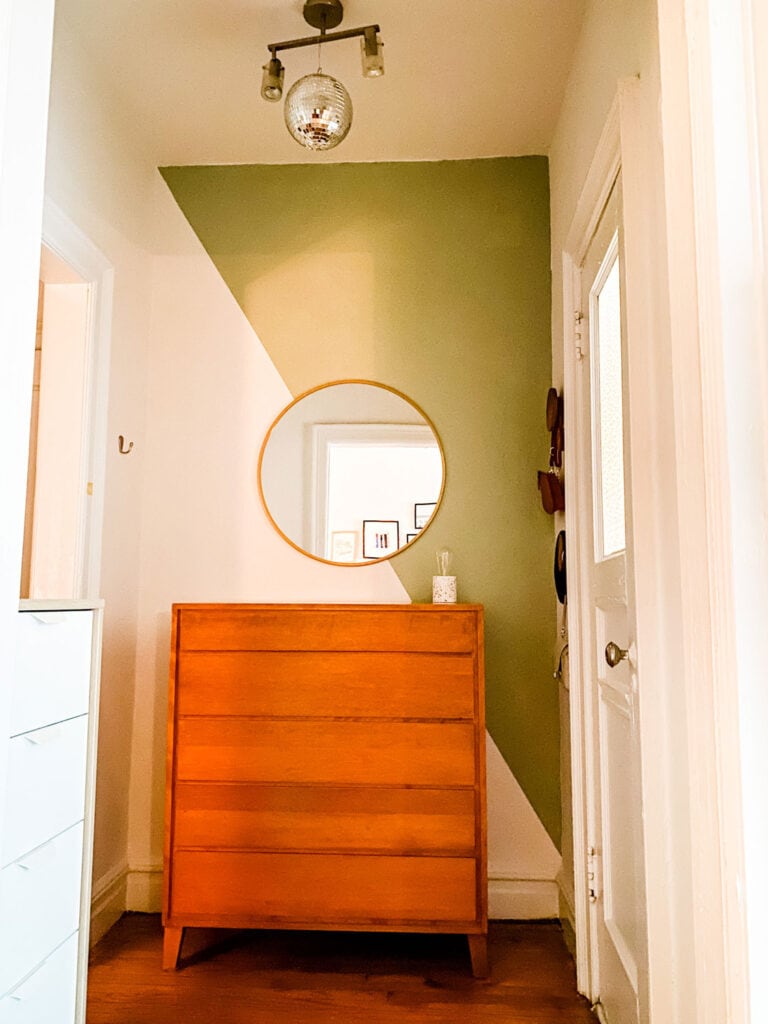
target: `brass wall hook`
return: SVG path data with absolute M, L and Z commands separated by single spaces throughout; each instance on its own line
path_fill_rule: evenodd
M 134 447 L 134 441 L 129 442 L 128 447 L 125 447 L 125 438 L 123 435 L 119 435 L 119 450 L 120 454 L 129 454 Z

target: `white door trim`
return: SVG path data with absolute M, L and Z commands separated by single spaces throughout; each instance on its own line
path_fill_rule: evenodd
M 54 0 L 6 0 L 0 4 L 0 356 L 3 362 L 0 377 L 0 476 L 3 492 L 0 510 L 0 735 L 7 736 L 10 690 L 8 683 L 14 675 L 22 552 L 39 265 L 39 248 L 43 197 L 54 6 Z M 7 760 L 0 756 L 0 833 L 3 823 Z
M 93 599 L 99 598 L 104 507 L 108 396 L 114 273 L 112 265 L 101 252 L 83 233 L 47 196 L 44 201 L 42 242 L 77 272 L 91 287 L 85 362 L 86 366 L 85 403 L 81 449 L 88 453 L 80 488 L 81 504 L 78 519 L 81 529 L 77 539 L 76 577 L 81 587 L 75 597 Z M 89 497 L 86 491 L 86 483 L 91 483 L 93 494 Z
M 659 0 L 663 132 L 670 268 L 670 308 L 675 334 L 673 369 L 677 417 L 691 425 L 677 437 L 681 463 L 680 495 L 685 492 L 692 507 L 689 544 L 681 551 L 681 578 L 690 600 L 685 605 L 691 800 L 691 841 L 694 883 L 711 898 L 695 903 L 691 934 L 696 938 L 695 982 L 702 1022 L 766 1020 L 768 1001 L 764 979 L 768 921 L 765 858 L 768 853 L 768 824 L 763 783 L 758 793 L 754 781 L 765 778 L 768 712 L 760 646 L 768 614 L 768 561 L 764 517 L 768 499 L 768 368 L 766 364 L 766 315 L 765 238 L 760 239 L 760 215 L 768 196 L 761 193 L 759 148 L 768 142 L 758 114 L 756 40 L 752 41 L 753 15 L 762 17 L 764 49 L 766 21 L 755 3 L 724 4 L 715 0 Z
M 634 542 L 635 616 L 640 682 L 639 696 L 648 948 L 648 971 L 639 988 L 641 1020 L 669 1024 L 698 1020 L 692 933 L 694 919 L 690 873 L 691 851 L 688 748 L 685 740 L 688 688 L 680 683 L 685 677 L 680 569 L 680 535 L 675 410 L 669 372 L 670 335 L 663 180 L 663 157 L 658 128 L 658 82 L 633 78 L 620 81 L 619 88 L 579 200 L 563 254 L 566 436 L 575 438 L 575 412 L 567 396 L 576 394 L 576 362 L 581 341 L 573 313 L 577 308 L 576 273 L 620 164 L 623 178 L 624 261 L 627 348 L 629 464 Z M 586 872 L 588 774 L 585 748 L 589 738 L 582 693 L 585 638 L 581 634 L 584 598 L 574 587 L 573 599 L 569 592 L 574 845 L 576 899 L 577 976 L 580 990 L 592 998 L 588 890 Z M 575 494 L 569 479 L 566 524 L 575 542 L 582 528 L 584 503 L 592 496 Z M 568 544 L 568 579 L 583 578 L 576 542 Z

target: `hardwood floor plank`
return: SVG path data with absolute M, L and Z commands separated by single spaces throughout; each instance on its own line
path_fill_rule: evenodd
M 489 936 L 490 979 L 472 979 L 465 936 L 258 931 L 232 932 L 189 930 L 184 941 L 180 972 L 166 973 L 162 969 L 162 929 L 157 915 L 126 914 L 92 951 L 86 1024 L 267 1024 L 502 1024 L 596 1024 L 586 1001 L 575 993 L 575 971 L 557 924 L 491 922 Z

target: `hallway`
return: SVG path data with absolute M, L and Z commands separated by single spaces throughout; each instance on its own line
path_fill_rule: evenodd
M 438 1024 L 588 1024 L 595 1020 L 585 1000 L 575 994 L 574 968 L 557 924 L 492 923 L 489 937 L 492 981 L 472 980 L 464 937 L 341 933 L 267 932 L 231 933 L 212 955 L 200 949 L 202 936 L 192 933 L 185 948 L 184 969 L 173 974 L 160 971 L 162 931 L 157 915 L 126 914 L 92 952 L 89 979 L 87 1024 L 202 1024 L 214 1020 L 223 1024 L 388 1024 L 405 1021 Z

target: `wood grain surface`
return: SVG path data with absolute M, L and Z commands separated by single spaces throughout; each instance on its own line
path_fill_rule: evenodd
M 164 896 L 165 967 L 174 967 L 187 927 L 256 927 L 464 932 L 472 936 L 471 959 L 476 974 L 487 973 L 487 908 L 482 607 L 471 605 L 174 605 L 171 650 Z
M 362 787 L 282 786 L 178 782 L 175 801 L 175 846 L 245 849 L 310 850 L 381 852 L 474 854 L 475 847 L 475 796 L 472 790 L 394 789 L 370 789 Z
M 87 1024 L 326 1024 L 597 1024 L 585 1000 L 576 994 L 574 968 L 557 924 L 514 924 L 491 922 L 489 934 L 492 976 L 482 981 L 471 978 L 464 936 L 363 934 L 271 931 L 225 933 L 192 931 L 185 940 L 181 972 L 161 971 L 161 926 L 156 916 L 134 914 L 125 916 L 93 950 L 89 977 Z
M 472 655 L 398 652 L 236 651 L 183 651 L 179 657 L 179 672 L 185 683 L 179 695 L 179 715 L 321 716 L 339 716 L 445 719 L 472 719 L 474 714 L 474 663 Z

